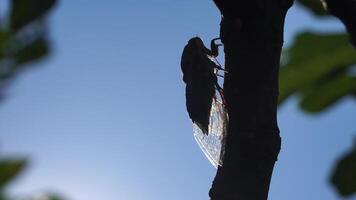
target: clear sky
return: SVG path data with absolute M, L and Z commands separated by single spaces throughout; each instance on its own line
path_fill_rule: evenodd
M 2 155 L 28 156 L 31 162 L 29 169 L 10 187 L 13 194 L 31 194 L 43 191 L 56 191 L 74 200 L 208 200 L 208 191 L 216 171 L 202 153 L 193 138 L 191 125 L 185 108 L 184 85 L 181 79 L 180 60 L 182 49 L 190 37 L 200 35 L 206 42 L 218 35 L 220 16 L 212 1 L 199 0 L 191 1 L 185 0 L 179 1 L 155 0 L 145 1 L 129 0 L 77 1 L 62 0 L 51 17 L 50 30 L 53 47 L 53 55 L 20 75 L 6 91 L 7 98 L 0 106 L 0 150 Z M 270 200 L 331 200 L 339 199 L 327 181 L 329 173 L 336 158 L 351 147 L 355 132 L 356 103 L 348 98 L 321 115 L 313 116 L 298 111 L 296 99 L 292 99 L 279 109 L 279 123 L 283 140 L 282 150 L 274 172 L 270 193 Z M 341 30 L 342 26 L 336 20 L 330 19 L 323 22 L 314 19 L 297 5 L 291 9 L 286 20 L 286 44 L 291 43 L 294 35 L 301 30 Z

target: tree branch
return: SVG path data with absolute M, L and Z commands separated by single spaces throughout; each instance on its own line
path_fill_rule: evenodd
M 352 45 L 356 48 L 356 0 L 320 0 L 323 4 L 325 9 L 332 15 L 333 15 L 341 20 L 344 24 L 349 34 L 350 34 L 351 40 Z
M 223 160 L 223 166 L 219 167 L 210 192 L 211 200 L 267 200 L 269 186 L 274 164 L 280 149 L 280 138 L 276 115 L 277 111 L 279 62 L 283 40 L 284 19 L 287 11 L 292 4 L 292 0 L 248 1 L 237 0 L 232 4 L 227 0 L 214 0 L 223 15 L 220 32 L 225 52 L 225 67 L 228 72 L 225 76 L 224 89 L 229 117 L 229 122 L 225 153 Z

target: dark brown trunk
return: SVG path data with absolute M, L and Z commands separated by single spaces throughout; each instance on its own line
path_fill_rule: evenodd
M 221 23 L 221 37 L 224 44 L 225 58 L 225 65 L 227 72 L 225 76 L 224 89 L 229 117 L 229 123 L 226 150 L 223 160 L 223 166 L 219 167 L 210 192 L 211 200 L 267 200 L 272 171 L 280 149 L 280 139 L 276 116 L 278 93 L 278 77 L 279 63 L 283 39 L 283 31 L 285 15 L 292 2 L 288 0 L 257 0 L 251 1 L 235 1 L 235 3 L 225 7 L 227 1 L 215 0 L 216 3 L 224 16 Z

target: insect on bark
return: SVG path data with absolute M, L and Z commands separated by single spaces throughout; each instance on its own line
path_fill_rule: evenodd
M 222 165 L 222 158 L 224 153 L 224 149 L 228 117 L 225 108 L 225 103 L 223 91 L 218 82 L 218 77 L 224 77 L 218 73 L 222 71 L 226 73 L 219 63 L 216 58 L 218 55 L 218 47 L 222 45 L 215 42 L 220 38 L 216 38 L 211 41 L 211 50 L 206 48 L 200 37 L 193 37 L 188 42 L 183 51 L 181 61 L 181 67 L 183 74 L 183 80 L 186 85 L 186 107 L 190 118 L 193 124 L 193 135 L 199 146 L 213 166 L 217 168 L 218 165 Z

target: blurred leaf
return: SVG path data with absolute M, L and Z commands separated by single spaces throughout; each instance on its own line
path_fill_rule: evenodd
M 27 163 L 26 160 L 20 159 L 22 160 L 16 159 L 1 159 L 0 162 L 0 191 L 3 190 L 6 185 L 13 179 L 23 170 Z
M 323 55 L 326 53 L 333 54 L 337 49 L 342 48 L 346 48 L 352 50 L 351 46 L 347 42 L 347 35 L 343 33 L 330 33 L 322 34 L 311 32 L 304 32 L 297 34 L 291 47 L 282 53 L 287 53 L 289 60 L 290 64 L 295 64 L 305 62 L 304 59 L 312 60 L 315 56 Z
M 16 61 L 17 65 L 23 64 L 27 62 L 34 61 L 44 57 L 45 56 L 49 53 L 49 49 L 47 40 L 42 37 L 40 37 L 29 44 L 22 49 L 17 52 L 15 56 Z
M 322 4 L 320 0 L 298 0 L 298 2 L 312 12 L 314 15 L 319 16 L 323 16 L 327 15 L 327 13 Z
M 5 82 L 10 79 L 14 77 L 18 72 L 27 67 L 26 63 L 35 61 L 41 59 L 47 55 L 48 55 L 49 51 L 50 51 L 47 40 L 42 36 L 39 37 L 39 38 L 27 44 L 19 49 L 18 49 L 10 54 L 7 54 L 7 58 L 9 58 L 11 62 L 5 63 L 0 63 L 0 90 L 3 84 L 1 82 Z
M 2 90 L 7 86 L 9 81 L 14 78 L 17 73 L 21 72 L 21 70 L 28 67 L 27 63 L 29 62 L 38 60 L 44 58 L 50 51 L 48 43 L 46 39 L 46 23 L 43 23 L 43 19 L 47 13 L 55 4 L 58 0 L 9 0 L 11 1 L 9 16 L 4 18 L 9 19 L 9 23 L 1 27 L 0 32 L 0 101 L 3 97 Z M 29 26 L 24 29 L 21 29 L 35 21 L 41 23 L 37 23 L 33 26 Z
M 55 5 L 56 1 L 57 0 L 12 0 L 12 4 L 10 18 L 11 30 L 15 31 L 19 29 L 37 19 L 41 17 L 45 14 Z
M 1 46 L 7 41 L 9 37 L 9 33 L 5 31 L 0 31 L 0 46 Z
M 32 198 L 31 200 L 63 200 L 63 198 L 56 194 L 49 193 L 49 194 L 40 195 L 40 196 Z
M 330 83 L 324 86 L 320 84 L 322 79 L 322 83 L 327 83 L 335 78 L 332 74 L 336 71 L 346 70 L 356 63 L 356 51 L 347 43 L 347 34 L 319 34 L 306 32 L 298 35 L 291 47 L 284 51 L 284 55 L 286 61 L 281 68 L 280 73 L 280 92 L 279 103 L 281 103 L 290 96 L 296 93 L 302 94 L 301 98 L 302 108 L 308 111 L 319 111 L 334 102 L 339 98 L 341 98 L 340 94 L 343 91 L 328 91 L 331 89 L 335 89 L 337 87 L 343 87 L 347 84 L 347 91 L 351 91 L 351 87 L 356 88 L 352 80 L 341 80 Z M 323 100 L 320 102 L 309 99 L 317 96 L 310 94 L 318 92 L 319 100 Z M 310 88 L 316 89 L 310 92 Z
M 0 31 L 0 59 L 4 56 L 4 52 L 6 45 L 7 42 L 10 37 L 10 34 L 8 32 L 4 31 Z
M 315 87 L 307 92 L 302 92 L 302 99 L 300 104 L 301 108 L 310 112 L 319 112 L 329 107 L 333 104 L 338 100 L 356 91 L 356 77 L 352 77 L 344 75 L 342 75 L 331 80 L 319 86 Z
M 48 195 L 48 200 L 62 200 L 64 199 L 56 195 L 50 195 L 49 197 Z
M 355 148 L 350 152 L 345 155 L 338 161 L 336 166 L 332 174 L 331 178 L 331 182 L 336 188 L 341 195 L 346 197 L 356 193 L 356 145 Z
M 26 63 L 40 59 L 47 55 L 50 51 L 48 43 L 45 36 L 45 23 L 36 23 L 36 25 L 27 27 L 23 30 L 22 28 L 42 18 L 55 4 L 57 0 L 11 0 L 10 16 L 5 18 L 10 20 L 8 24 L 0 26 L 0 100 L 3 97 L 1 91 L 7 85 L 8 79 L 13 79 L 16 74 L 24 68 L 26 67 Z M 26 160 L 12 159 L 0 159 L 0 200 L 16 199 L 16 197 L 8 197 L 5 190 L 7 185 L 23 170 L 27 163 Z M 62 200 L 62 198 L 54 194 L 47 194 L 38 198 L 25 197 L 26 199 L 41 200 Z

